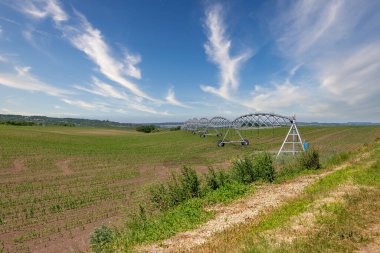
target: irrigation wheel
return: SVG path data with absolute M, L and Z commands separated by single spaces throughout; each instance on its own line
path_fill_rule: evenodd
M 249 140 L 247 139 L 245 139 L 240 143 L 244 146 L 248 146 L 249 144 Z

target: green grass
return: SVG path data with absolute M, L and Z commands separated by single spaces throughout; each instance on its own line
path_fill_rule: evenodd
M 147 218 L 141 218 L 141 217 L 134 219 L 127 224 L 127 228 L 121 233 L 121 238 L 115 239 L 122 241 L 125 251 L 129 251 L 132 246 L 140 243 L 160 240 L 168 238 L 177 233 L 195 228 L 199 224 L 200 224 L 211 218 L 213 214 L 204 210 L 202 200 L 196 198 L 187 201 L 179 205 L 174 208 L 164 212 L 161 214 Z
M 241 197 L 245 195 L 254 191 L 252 186 L 240 183 L 234 182 L 230 182 L 232 183 L 227 183 L 226 185 L 219 188 L 214 191 L 209 192 L 205 195 L 204 199 L 204 203 L 209 204 L 213 204 L 220 203 L 227 204 L 231 202 L 233 200 L 239 197 Z

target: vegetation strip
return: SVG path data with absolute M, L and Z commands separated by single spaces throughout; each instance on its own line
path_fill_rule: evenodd
M 231 205 L 208 209 L 217 212 L 215 218 L 198 228 L 188 232 L 181 233 L 172 238 L 163 241 L 158 244 L 143 247 L 138 250 L 149 252 L 160 250 L 173 251 L 189 250 L 206 242 L 212 236 L 234 226 L 255 218 L 260 216 L 262 212 L 280 205 L 288 200 L 299 196 L 305 189 L 309 190 L 308 186 L 315 182 L 319 179 L 331 174 L 344 168 L 349 165 L 342 165 L 331 171 L 328 171 L 321 174 L 305 176 L 284 184 L 272 185 L 265 185 L 256 191 L 253 195 L 243 199 Z M 307 206 L 312 201 L 308 200 L 299 202 L 289 208 L 284 208 L 288 213 L 289 211 L 295 215 L 305 211 Z M 286 221 L 286 217 L 278 213 L 277 217 L 284 217 L 284 219 L 276 219 L 276 223 L 265 223 L 261 224 L 263 230 L 282 224 Z
M 299 252 L 323 252 L 327 251 L 342 252 L 352 251 L 357 248 L 366 248 L 360 245 L 366 244 L 371 237 L 366 235 L 365 227 L 372 223 L 380 224 L 380 203 L 378 197 L 380 189 L 380 159 L 379 144 L 377 144 L 374 154 L 369 158 L 364 155 L 362 163 L 355 159 L 355 164 L 336 171 L 319 180 L 305 189 L 305 193 L 293 200 L 263 216 L 258 220 L 252 221 L 243 225 L 226 230 L 214 236 L 208 243 L 194 249 L 198 252 Z M 314 205 L 317 214 L 315 220 L 317 225 L 304 236 L 295 237 L 288 242 L 280 240 L 273 240 L 267 236 L 270 231 L 285 230 L 291 226 L 291 221 L 307 212 Z M 343 195 L 344 202 L 334 200 L 324 205 L 317 205 L 323 197 L 336 194 L 343 185 L 349 183 L 353 188 Z M 295 232 L 288 231 L 287 235 Z

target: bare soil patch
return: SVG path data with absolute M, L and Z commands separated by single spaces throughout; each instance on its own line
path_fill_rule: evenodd
M 73 173 L 73 172 L 69 166 L 69 165 L 72 160 L 70 159 L 64 159 L 66 160 L 61 160 L 57 162 L 56 161 L 56 165 L 62 170 L 63 175 L 69 175 Z

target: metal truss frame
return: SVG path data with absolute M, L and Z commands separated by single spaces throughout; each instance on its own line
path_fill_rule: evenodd
M 297 127 L 295 116 L 290 117 L 272 113 L 251 113 L 249 114 L 241 115 L 231 122 L 227 119 L 218 115 L 209 120 L 206 118 L 197 119 L 197 118 L 190 119 L 184 123 L 182 129 L 191 131 L 193 134 L 200 133 L 200 137 L 204 138 L 206 136 L 223 136 L 219 129 L 227 129 L 222 139 L 217 142 L 218 147 L 222 147 L 226 144 L 233 143 L 240 143 L 245 146 L 249 145 L 249 140 L 244 138 L 240 131 L 244 130 L 269 128 L 288 127 L 290 126 L 289 130 L 277 154 L 277 158 L 281 153 L 290 153 L 294 156 L 296 153 L 305 151 L 300 133 Z M 235 131 L 238 137 L 236 140 L 227 140 L 228 136 L 231 131 Z M 211 129 L 214 133 L 210 133 Z
M 207 136 L 218 136 L 218 137 L 222 136 L 222 133 L 220 131 L 220 129 L 229 129 L 231 125 L 231 122 L 227 119 L 223 117 L 219 116 L 216 116 L 209 120 L 207 127 L 205 129 L 200 135 L 201 138 L 205 138 Z

